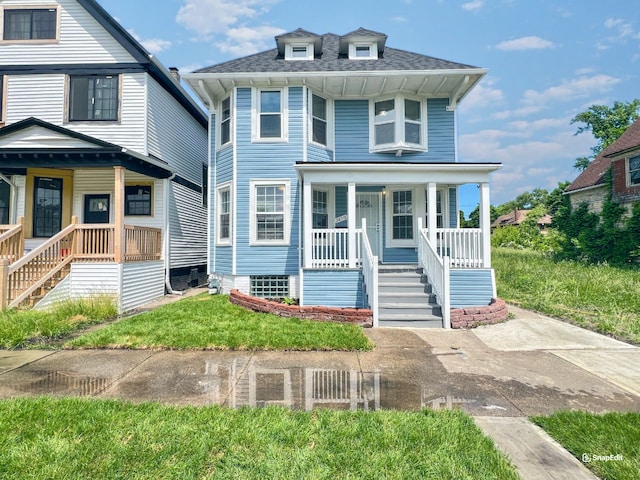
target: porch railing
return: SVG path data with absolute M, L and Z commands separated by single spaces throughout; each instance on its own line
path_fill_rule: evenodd
M 314 229 L 311 234 L 312 240 L 311 248 L 312 250 L 312 261 L 311 268 L 349 268 L 349 238 L 347 229 Z M 352 252 L 355 256 L 357 266 L 360 265 L 362 256 L 361 243 L 361 238 L 363 230 L 356 230 L 356 251 Z
M 1 292 L 0 298 L 5 299 L 8 307 L 14 307 L 19 305 L 59 272 L 64 271 L 65 267 L 73 261 L 88 262 L 106 262 L 115 261 L 115 224 L 77 224 L 77 217 L 73 218 L 73 223 L 38 247 L 8 266 L 6 279 L 0 279 L 0 289 L 6 284 L 6 292 Z M 124 233 L 124 262 L 160 260 L 161 256 L 161 230 L 155 228 L 131 226 L 126 225 Z
M 23 218 L 20 217 L 17 225 L 0 225 L 0 259 L 8 260 L 9 263 L 13 263 L 23 255 L 24 251 L 24 239 Z
M 374 255 L 366 231 L 366 219 L 362 219 L 361 245 L 362 257 L 362 266 L 364 283 L 367 301 L 369 307 L 372 311 L 373 321 L 373 327 L 378 327 L 378 257 Z
M 482 235 L 482 229 L 476 229 L 436 228 L 437 247 L 437 251 L 441 257 L 449 256 L 450 266 L 453 268 L 482 268 L 484 265 Z M 428 228 L 423 231 L 428 239 Z
M 443 319 L 443 324 L 444 328 L 451 328 L 450 317 L 450 266 L 448 257 L 440 255 L 431 243 L 428 238 L 426 229 L 420 229 L 418 244 L 418 258 L 419 264 L 423 271 L 428 277 L 438 301 L 441 306 Z

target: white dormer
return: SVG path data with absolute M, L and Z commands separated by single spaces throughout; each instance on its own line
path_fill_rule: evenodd
M 285 60 L 314 60 L 314 47 L 313 43 L 287 43 L 285 46 Z
M 312 60 L 317 56 L 322 55 L 322 37 L 316 34 L 300 29 L 295 30 L 295 31 L 280 35 L 275 37 L 278 50 L 279 57 L 288 61 L 305 60 Z
M 355 60 L 368 59 L 378 59 L 378 49 L 377 42 L 354 42 L 349 44 L 349 59 Z

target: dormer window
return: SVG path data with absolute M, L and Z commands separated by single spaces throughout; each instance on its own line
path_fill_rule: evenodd
M 285 48 L 285 60 L 313 60 L 314 56 L 314 51 L 313 44 L 287 44 Z
M 353 43 L 349 45 L 349 58 L 358 60 L 361 59 L 378 59 L 378 51 L 376 43 Z

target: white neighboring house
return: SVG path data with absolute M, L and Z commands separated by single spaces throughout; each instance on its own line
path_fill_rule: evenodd
M 27 301 L 43 306 L 57 299 L 100 294 L 115 295 L 120 311 L 130 310 L 159 297 L 172 288 L 171 279 L 197 276 L 194 268 L 205 274 L 207 242 L 207 117 L 180 84 L 178 73 L 167 70 L 94 0 L 3 0 L 0 4 L 0 210 L 0 306 L 14 306 Z

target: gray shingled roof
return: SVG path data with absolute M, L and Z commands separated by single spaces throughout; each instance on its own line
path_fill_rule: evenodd
M 339 55 L 339 42 L 341 37 L 332 33 L 328 33 L 323 36 L 322 54 L 318 56 L 312 61 L 286 61 L 276 48 L 197 70 L 192 73 L 240 73 L 263 72 L 342 72 L 396 71 L 476 69 L 476 67 L 397 49 L 386 47 L 380 58 L 368 60 L 350 60 L 344 55 Z

